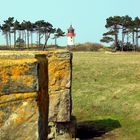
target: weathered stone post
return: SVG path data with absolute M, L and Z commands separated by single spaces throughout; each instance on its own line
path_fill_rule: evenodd
M 43 54 L 37 55 L 32 53 L 14 52 L 0 52 L 0 140 L 35 140 L 39 139 L 40 140 L 46 140 L 47 138 L 48 110 L 48 89 L 47 82 L 48 84 L 47 77 L 47 67 L 45 68 L 47 65 L 46 56 L 42 55 Z
M 71 60 L 72 58 L 71 53 L 63 51 L 63 52 L 26 52 L 13 52 L 1 51 L 0 54 L 0 140 L 48 140 L 46 139 L 68 140 L 74 138 L 75 130 L 75 125 L 71 119 L 71 112 L 72 108 L 71 101 L 71 81 L 72 65 Z
M 69 52 L 55 52 L 57 53 L 52 53 L 48 54 L 48 67 L 49 87 L 49 132 L 48 138 L 51 140 L 53 139 L 62 140 L 70 140 L 75 138 L 75 121 L 71 115 L 72 107 L 71 91 L 72 77 L 72 54 Z

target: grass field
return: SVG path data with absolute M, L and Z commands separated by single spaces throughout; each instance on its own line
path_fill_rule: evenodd
M 140 53 L 120 53 L 108 54 L 101 52 L 74 52 L 73 55 L 73 85 L 72 89 L 73 97 L 73 115 L 76 116 L 78 123 L 78 129 L 77 134 L 81 139 L 112 140 L 140 140 Z

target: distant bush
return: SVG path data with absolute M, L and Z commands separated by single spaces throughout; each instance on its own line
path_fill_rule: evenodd
M 8 50 L 9 48 L 8 47 L 4 45 L 0 45 L 0 50 Z
M 19 48 L 23 48 L 25 46 L 25 42 L 22 38 L 18 37 L 15 43 L 16 43 L 16 47 Z
M 137 51 L 140 52 L 140 46 L 137 47 L 139 48 L 136 48 Z
M 78 44 L 71 48 L 72 51 L 98 51 L 103 48 L 105 47 L 101 44 L 96 43 L 92 43 L 86 42 L 88 43 Z

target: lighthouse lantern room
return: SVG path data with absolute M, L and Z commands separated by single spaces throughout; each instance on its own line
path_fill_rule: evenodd
M 67 38 L 67 44 L 68 46 L 72 46 L 75 45 L 75 41 L 74 43 L 75 39 L 74 41 L 75 36 L 74 29 L 71 24 L 69 28 L 68 27 Z

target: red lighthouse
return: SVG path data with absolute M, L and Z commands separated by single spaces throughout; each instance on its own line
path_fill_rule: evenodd
M 75 36 L 74 29 L 71 24 L 69 28 L 68 27 L 67 38 L 67 44 L 68 46 L 72 46 L 76 43 L 74 41 Z

